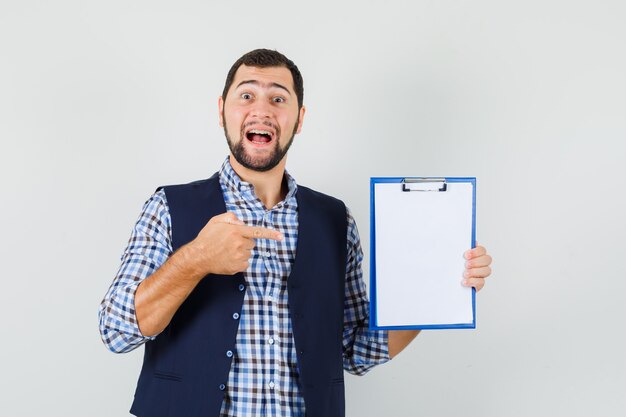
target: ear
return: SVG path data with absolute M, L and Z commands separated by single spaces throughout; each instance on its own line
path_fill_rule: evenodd
M 296 134 L 299 134 L 302 128 L 302 126 L 306 110 L 305 106 L 304 105 L 300 108 L 299 113 L 299 120 L 296 132 Z
M 219 121 L 219 126 L 223 128 L 224 126 L 223 114 L 224 106 L 224 102 L 222 96 L 219 96 L 218 101 Z

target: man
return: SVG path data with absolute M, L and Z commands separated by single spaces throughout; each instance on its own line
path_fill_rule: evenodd
M 184 185 L 161 187 L 147 201 L 122 258 L 122 265 L 100 308 L 100 330 L 104 342 L 113 352 L 127 352 L 145 343 L 144 361 L 130 413 L 140 416 L 294 416 L 327 417 L 344 415 L 343 369 L 359 375 L 397 355 L 419 331 L 368 331 L 368 307 L 361 267 L 363 257 L 355 222 L 343 202 L 296 184 L 285 169 L 286 155 L 295 135 L 301 131 L 305 113 L 302 76 L 294 63 L 278 52 L 261 49 L 244 54 L 231 68 L 218 104 L 220 120 L 231 152 L 218 173 L 208 179 Z M 468 251 L 464 285 L 481 289 L 490 270 L 491 259 L 482 246 Z

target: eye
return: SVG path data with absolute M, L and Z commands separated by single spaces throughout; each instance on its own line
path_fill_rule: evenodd
M 249 93 L 243 93 L 242 95 L 241 93 L 241 98 L 245 100 L 248 100 L 252 99 L 252 95 Z
M 283 97 L 277 96 L 279 97 L 275 97 L 271 100 L 273 100 L 273 102 L 277 103 L 281 103 L 285 102 L 285 99 Z

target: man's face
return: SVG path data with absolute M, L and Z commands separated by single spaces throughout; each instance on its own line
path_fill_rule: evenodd
M 305 110 L 303 106 L 299 111 L 291 73 L 286 67 L 273 67 L 259 68 L 242 65 L 238 68 L 226 99 L 219 98 L 220 124 L 224 129 L 231 152 L 237 161 L 246 168 L 258 171 L 268 171 L 281 163 L 296 133 L 300 132 Z

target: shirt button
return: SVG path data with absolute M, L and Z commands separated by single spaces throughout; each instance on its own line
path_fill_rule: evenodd
M 240 316 L 238 312 L 237 314 L 236 312 L 232 315 L 233 319 L 237 320 L 238 319 L 239 319 Z
M 245 285 L 241 284 L 240 284 L 238 288 L 240 292 L 243 292 L 245 288 Z
M 274 382 L 272 381 L 270 381 L 268 385 L 270 389 L 273 389 L 275 386 Z
M 273 338 L 269 338 L 268 341 L 269 344 L 272 345 L 274 344 L 274 340 Z
M 226 387 L 225 384 L 220 384 L 219 387 L 220 390 L 223 391 L 224 391 Z
M 271 257 L 271 253 L 268 251 L 267 250 L 264 254 L 264 255 L 266 258 L 270 258 Z
M 230 350 L 229 349 L 226 353 L 226 355 L 228 358 L 232 358 L 233 356 L 233 352 Z

